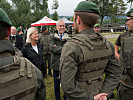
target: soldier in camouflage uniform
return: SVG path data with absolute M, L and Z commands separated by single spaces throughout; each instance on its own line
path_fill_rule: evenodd
M 100 33 L 101 29 L 100 28 L 100 24 L 98 23 L 94 25 L 94 29 L 95 33 Z
M 124 38 L 129 35 L 129 32 L 127 31 L 125 32 L 120 34 L 115 43 L 115 55 L 117 58 L 119 62 L 120 53 L 121 49 L 120 51 L 121 47 L 121 46 L 123 38 Z M 119 48 L 120 48 L 120 49 L 119 50 Z
M 61 84 L 63 88 L 63 90 L 68 99 L 69 100 L 106 100 L 111 95 L 113 91 L 116 87 L 119 82 L 120 74 L 121 76 L 121 71 L 114 54 L 114 48 L 112 44 L 105 38 L 99 34 L 98 33 L 97 35 L 93 29 L 94 25 L 97 23 L 100 13 L 99 14 L 99 9 L 97 5 L 89 1 L 83 1 L 78 4 L 78 5 L 74 11 L 75 11 L 74 16 L 74 29 L 76 33 L 79 33 L 74 37 L 73 37 L 67 41 L 67 42 L 63 47 L 61 55 L 60 68 Z M 105 78 L 103 81 L 103 76 L 105 72 Z
M 129 12 L 128 10 L 127 17 L 127 21 L 126 23 L 128 27 L 128 32 L 130 33 L 122 38 L 121 39 L 121 45 L 120 56 L 119 60 L 120 66 L 122 70 L 122 76 L 120 80 L 120 85 L 118 90 L 118 94 L 116 100 L 132 100 L 133 98 L 133 7 Z
M 43 78 L 41 73 L 30 61 L 23 57 L 15 56 L 15 51 L 13 46 L 8 39 L 10 35 L 11 31 L 11 28 L 12 24 L 8 16 L 2 8 L 0 8 L 0 100 L 46 100 L 46 89 Z
M 51 53 L 49 49 L 49 40 L 50 36 L 49 38 L 50 32 L 48 32 L 48 30 L 46 26 L 43 26 L 42 29 L 42 33 L 38 35 L 40 35 L 39 38 L 40 43 L 44 44 L 43 45 L 43 49 L 44 61 L 46 68 L 45 67 L 46 76 L 44 77 L 47 77 L 47 67 L 48 69 L 48 76 L 49 74 L 52 78 L 52 74 L 50 66 L 51 60 Z

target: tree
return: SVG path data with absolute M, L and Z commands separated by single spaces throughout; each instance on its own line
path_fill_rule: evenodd
M 18 27 L 19 26 L 24 26 L 22 27 L 30 26 L 31 22 L 30 15 L 31 15 L 31 11 L 30 2 L 27 0 L 12 0 L 12 4 L 13 12 L 12 11 L 13 15 L 12 18 L 13 22 L 12 22 L 14 26 Z
M 133 0 L 128 0 L 127 4 L 128 3 L 131 3 L 130 8 L 131 9 L 132 8 Z
M 13 25 L 17 27 L 21 25 L 22 26 L 26 27 L 30 27 L 31 23 L 37 21 L 41 19 L 42 17 L 47 16 L 49 17 L 48 5 L 47 2 L 49 0 L 10 0 L 10 2 L 7 2 L 7 0 L 0 0 L 0 7 L 4 9 L 10 18 L 12 23 L 13 23 Z
M 112 4 L 108 1 L 110 0 L 85 0 L 87 1 L 91 1 L 98 5 L 100 9 L 100 14 L 101 20 L 100 24 L 102 25 L 104 17 L 107 16 L 109 16 L 111 11 L 111 8 Z
M 58 20 L 58 14 L 56 10 L 58 9 L 59 5 L 58 0 L 53 0 L 53 3 L 52 10 L 55 10 L 53 14 L 52 19 L 57 20 Z
M 109 17 L 113 18 L 112 22 L 117 22 L 118 21 L 117 18 L 118 14 L 119 16 L 122 15 L 123 15 L 126 9 L 125 7 L 126 5 L 123 0 L 85 0 L 87 1 L 91 1 L 95 3 L 99 6 L 100 10 L 101 23 L 100 21 L 101 25 L 102 25 L 104 17 L 107 16 L 105 17 Z
M 112 23 L 117 23 L 119 21 L 119 17 L 124 15 L 125 14 L 126 6 L 125 8 L 126 5 L 123 0 L 111 0 L 112 5 L 113 5 L 111 9 L 112 9 L 111 13 L 112 12 L 110 16 L 111 18 Z
M 10 3 L 5 0 L 0 0 L 0 6 L 8 15 L 10 19 L 11 19 L 12 13 L 12 9 L 10 8 L 12 8 L 10 4 L 8 4 Z M 12 21 L 13 20 L 11 20 L 11 21 Z
M 34 16 L 32 21 L 34 22 L 39 20 L 45 16 L 48 16 L 49 18 L 48 6 L 47 1 L 49 0 L 30 0 L 31 2 L 32 16 Z
M 56 10 L 53 14 L 53 18 L 51 19 L 55 20 L 58 20 L 58 14 Z

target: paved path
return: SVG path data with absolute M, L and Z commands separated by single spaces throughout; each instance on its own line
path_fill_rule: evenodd
M 103 35 L 107 38 L 118 38 L 119 34 L 111 34 L 109 35 Z

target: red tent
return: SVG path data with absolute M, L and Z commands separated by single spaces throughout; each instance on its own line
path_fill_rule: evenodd
M 40 20 L 36 22 L 31 24 L 31 27 L 36 26 L 51 25 L 56 25 L 57 21 L 55 21 L 51 19 L 46 16 L 44 17 Z

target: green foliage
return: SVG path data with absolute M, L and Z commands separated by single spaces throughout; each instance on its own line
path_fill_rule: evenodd
M 47 2 L 49 0 L 10 0 L 10 2 L 7 2 L 7 0 L 0 0 L 0 7 L 4 9 L 8 15 L 12 22 L 14 26 L 18 27 L 21 26 L 26 27 L 30 27 L 31 23 L 32 23 L 39 20 L 45 16 L 48 16 L 49 17 L 48 5 Z
M 113 43 L 111 44 L 115 44 L 116 38 L 111 38 L 107 39 L 111 42 Z
M 119 20 L 118 16 L 123 16 L 125 12 L 126 8 L 125 6 L 128 4 L 125 4 L 123 0 L 111 0 L 111 2 L 113 6 L 112 5 L 112 9 L 111 13 L 109 17 L 111 17 L 111 21 L 112 23 L 116 23 L 120 21 Z
M 56 10 L 53 14 L 52 19 L 54 20 L 58 20 L 58 14 Z
M 55 10 L 56 10 L 59 6 L 58 0 L 53 0 L 53 4 L 52 9 Z
M 58 14 L 56 10 L 57 10 L 59 6 L 58 1 L 59 0 L 53 0 L 53 4 L 52 9 L 55 10 L 52 16 L 52 19 L 57 20 L 58 20 Z
M 43 80 L 45 80 L 46 90 L 46 100 L 55 100 L 54 87 L 54 81 L 53 77 L 47 76 L 48 77 Z M 61 100 L 65 100 L 63 98 L 63 92 L 62 87 L 60 87 L 61 91 L 60 96 L 61 96 Z
M 90 0 L 91 1 L 95 3 L 99 6 L 100 10 L 100 11 L 101 25 L 103 22 L 103 20 L 105 16 L 110 17 L 111 17 L 112 20 L 110 21 L 113 23 L 115 23 L 119 21 L 117 17 L 118 16 L 123 16 L 124 13 L 126 9 L 125 5 L 126 6 L 126 4 L 124 2 L 124 0 Z M 89 0 L 85 0 L 88 1 L 89 1 Z

